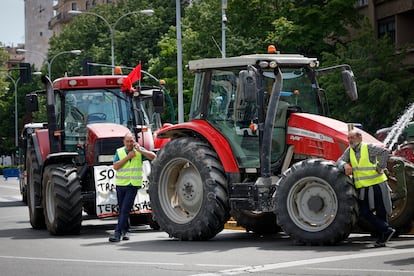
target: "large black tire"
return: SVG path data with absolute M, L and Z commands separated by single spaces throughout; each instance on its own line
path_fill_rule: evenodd
M 229 218 L 229 208 L 227 182 L 223 167 L 216 154 L 207 143 L 193 138 L 185 137 L 175 139 L 166 144 L 159 152 L 157 157 L 153 162 L 149 192 L 154 218 L 161 228 L 171 236 L 183 240 L 208 240 L 223 230 L 225 224 Z
M 392 202 L 392 212 L 389 218 L 389 224 L 397 230 L 397 234 L 402 234 L 410 232 L 412 227 L 412 223 L 414 219 L 414 186 L 413 175 L 414 169 L 412 165 L 405 165 L 405 177 L 406 181 L 407 193 L 405 197 L 399 198 Z M 395 178 L 392 174 L 389 178 L 388 183 L 392 190 L 392 193 L 396 192 L 397 186 Z
M 29 148 L 28 153 L 26 157 L 27 179 L 27 200 L 29 212 L 30 223 L 33 229 L 43 229 L 46 227 L 45 223 L 45 219 L 43 213 L 43 209 L 41 203 L 41 175 L 39 162 L 38 162 L 34 148 Z
M 81 187 L 76 168 L 71 165 L 52 165 L 46 167 L 44 171 L 43 183 L 43 203 L 45 220 L 48 231 L 53 235 L 75 234 L 79 234 L 81 226 L 82 214 Z
M 243 227 L 247 230 L 261 235 L 265 235 L 277 233 L 281 229 L 277 224 L 276 217 L 274 213 L 264 212 L 257 212 L 245 210 L 232 210 L 230 213 L 233 218 L 237 221 L 237 225 Z
M 19 185 L 20 193 L 22 197 L 22 202 L 25 204 L 27 204 L 27 178 L 24 176 L 20 175 L 19 180 Z
M 275 196 L 276 204 L 276 213 L 278 224 L 296 243 L 311 245 L 328 245 L 340 242 L 348 237 L 354 224 L 356 223 L 358 215 L 358 205 L 356 193 L 354 186 L 350 178 L 339 171 L 333 162 L 320 159 L 309 159 L 295 164 L 287 171 L 283 174 L 278 184 Z

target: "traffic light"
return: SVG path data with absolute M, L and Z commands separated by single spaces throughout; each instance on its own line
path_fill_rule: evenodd
M 20 81 L 23 83 L 30 83 L 32 81 L 31 74 L 31 67 L 30 63 L 20 63 Z
M 82 60 L 82 75 L 87 76 L 93 75 L 93 65 L 91 64 L 89 64 L 93 62 L 93 59 L 91 57 L 87 57 Z

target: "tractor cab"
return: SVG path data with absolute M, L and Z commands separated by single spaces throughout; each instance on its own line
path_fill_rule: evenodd
M 327 116 L 329 112 L 325 95 L 319 87 L 316 78 L 317 73 L 316 68 L 318 64 L 317 60 L 299 55 L 267 54 L 263 55 L 249 55 L 222 60 L 218 59 L 207 59 L 190 62 L 189 69 L 195 72 L 195 84 L 193 98 L 190 115 L 190 120 L 202 119 L 206 121 L 226 138 L 230 145 L 240 168 L 260 168 L 260 159 L 261 153 L 259 143 L 261 138 L 259 132 L 264 126 L 272 93 L 278 93 L 278 101 L 276 107 L 275 117 L 273 123 L 271 161 L 274 167 L 279 167 L 289 145 L 286 140 L 288 127 L 287 122 L 291 114 L 299 112 L 323 116 Z M 277 82 L 277 74 L 281 74 L 282 79 L 280 91 L 274 91 L 274 87 Z M 355 87 L 351 82 L 348 87 Z M 349 75 L 353 74 L 348 70 Z

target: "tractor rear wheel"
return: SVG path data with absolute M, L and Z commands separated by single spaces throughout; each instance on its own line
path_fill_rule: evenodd
M 397 230 L 397 234 L 402 234 L 410 232 L 414 218 L 414 183 L 412 180 L 414 169 L 411 165 L 406 164 L 404 170 L 406 182 L 406 196 L 397 198 L 392 201 L 392 212 L 389 218 L 389 224 Z M 392 194 L 396 193 L 398 189 L 395 175 L 391 175 L 388 180 L 388 183 L 392 190 Z M 392 163 L 393 165 L 396 163 Z
M 278 183 L 275 196 L 276 202 L 276 213 L 278 224 L 296 243 L 315 245 L 325 245 L 337 243 L 347 238 L 357 220 L 358 214 L 358 205 L 356 192 L 350 178 L 344 174 L 340 172 L 333 162 L 320 159 L 309 159 L 295 164 L 287 171 L 283 175 Z
M 185 137 L 175 139 L 166 144 L 159 152 L 157 157 L 153 162 L 149 191 L 154 218 L 162 230 L 166 231 L 170 236 L 183 240 L 207 240 L 213 237 L 222 230 L 229 217 L 229 206 L 227 188 L 227 182 L 223 167 L 216 154 L 207 143 L 193 138 Z
M 47 229 L 52 235 L 75 234 L 79 234 L 81 226 L 82 216 L 81 185 L 77 173 L 77 169 L 71 165 L 52 165 L 45 168 L 43 180 L 43 203 L 44 213 Z
M 246 210 L 232 210 L 230 213 L 233 218 L 237 221 L 237 225 L 244 227 L 247 231 L 251 231 L 258 234 L 262 235 L 271 234 L 277 233 L 281 228 L 277 225 L 276 217 L 274 213 L 264 212 L 257 212 Z
M 27 183 L 27 201 L 29 212 L 30 223 L 33 229 L 43 229 L 46 227 L 45 223 L 45 219 L 43 213 L 43 209 L 41 206 L 41 193 L 40 189 L 41 185 L 40 166 L 36 156 L 35 150 L 32 147 L 28 149 L 28 153 L 26 157 Z

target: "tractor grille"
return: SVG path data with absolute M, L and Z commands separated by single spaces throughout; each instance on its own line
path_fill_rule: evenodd
M 104 164 L 112 164 L 114 155 L 115 155 L 116 149 L 122 147 L 123 145 L 123 138 L 121 137 L 115 137 L 117 138 L 113 138 L 101 139 L 97 140 L 95 145 L 94 152 L 94 161 L 95 165 Z

